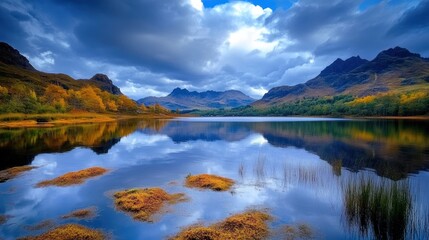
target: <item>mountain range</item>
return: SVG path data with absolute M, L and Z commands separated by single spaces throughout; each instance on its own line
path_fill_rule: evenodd
M 421 57 L 419 54 L 413 53 L 404 48 L 396 47 L 381 52 L 371 61 L 363 59 L 358 56 L 352 57 L 346 60 L 338 59 L 321 71 L 319 75 L 305 83 L 292 86 L 281 86 L 273 88 L 266 93 L 261 99 L 253 103 L 252 106 L 263 107 L 288 102 L 294 101 L 308 97 L 317 97 L 343 95 L 351 95 L 356 97 L 360 97 L 378 94 L 379 93 L 394 92 L 394 93 L 417 89 L 421 87 L 425 88 L 429 88 L 429 59 Z
M 221 92 L 215 91 L 207 91 L 203 92 L 189 91 L 187 89 L 175 88 L 170 94 L 164 97 L 149 97 L 143 98 L 137 101 L 140 104 L 150 105 L 159 104 L 171 110 L 211 109 L 226 108 L 231 108 L 248 105 L 256 100 L 246 95 L 240 91 L 234 90 L 229 90 Z

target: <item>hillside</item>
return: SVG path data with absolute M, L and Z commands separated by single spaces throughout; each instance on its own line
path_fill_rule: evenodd
M 239 91 L 235 90 L 230 90 L 222 92 L 215 91 L 211 91 L 199 92 L 193 91 L 191 92 L 186 89 L 175 88 L 168 96 L 162 97 L 147 97 L 136 101 L 141 104 L 150 105 L 159 104 L 164 107 L 171 110 L 176 110 L 209 109 L 230 108 L 248 105 L 255 100 Z
M 407 49 L 396 47 L 380 52 L 374 59 L 370 61 L 356 57 L 352 57 L 346 60 L 338 59 L 326 68 L 316 77 L 304 83 L 293 86 L 282 86 L 273 88 L 260 99 L 251 105 L 260 107 L 276 105 L 310 97 L 320 97 L 329 96 L 348 95 L 356 97 L 361 97 L 385 93 L 397 93 L 409 91 L 417 89 L 429 89 L 429 60 L 421 57 L 419 54 L 409 52 Z
M 0 113 L 23 113 L 27 114 L 62 113 L 73 111 L 77 111 L 103 113 L 146 113 L 144 112 L 167 113 L 165 109 L 159 107 L 155 108 L 147 108 L 144 106 L 138 106 L 136 102 L 123 95 L 118 87 L 104 74 L 95 74 L 91 79 L 86 79 L 76 80 L 69 76 L 64 74 L 59 74 L 47 73 L 39 71 L 32 66 L 26 57 L 20 54 L 19 51 L 6 43 L 0 41 Z

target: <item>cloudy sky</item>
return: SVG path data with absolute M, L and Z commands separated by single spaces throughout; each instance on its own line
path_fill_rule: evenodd
M 272 87 L 283 85 L 293 85 L 313 78 L 326 66 L 336 59 L 359 55 L 364 58 L 373 59 L 379 51 L 396 46 L 403 46 L 428 58 L 429 54 L 429 0 L 260 0 L 238 1 L 216 0 L 44 0 L 1 0 L 0 5 L 0 40 L 10 44 L 24 54 L 36 68 L 43 71 L 65 73 L 75 78 L 89 78 L 96 73 L 106 73 L 123 92 L 135 100 L 143 97 L 167 95 L 175 86 L 198 91 L 236 89 L 258 99 Z

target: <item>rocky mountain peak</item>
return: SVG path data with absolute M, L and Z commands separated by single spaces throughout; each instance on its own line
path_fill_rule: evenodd
M 12 47 L 8 44 L 4 42 L 0 42 L 0 62 L 4 63 L 5 64 L 14 66 L 22 68 L 33 71 L 37 71 L 36 70 L 29 62 L 27 58 L 20 54 L 20 52 Z

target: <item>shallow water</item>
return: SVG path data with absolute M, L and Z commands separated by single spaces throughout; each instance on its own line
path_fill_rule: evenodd
M 197 223 L 212 223 L 251 208 L 266 209 L 275 217 L 270 226 L 273 232 L 279 232 L 284 225 L 305 224 L 311 228 L 314 237 L 322 239 L 340 239 L 373 238 L 378 235 L 369 227 L 374 220 L 365 226 L 350 221 L 345 204 L 345 189 L 348 183 L 363 178 L 386 182 L 403 182 L 409 186 L 411 208 L 407 215 L 405 226 L 388 226 L 402 229 L 403 238 L 424 239 L 428 235 L 429 204 L 427 200 L 429 193 L 429 121 L 391 120 L 355 120 L 312 118 L 191 118 L 166 121 L 129 121 L 88 125 L 35 129 L 0 129 L 0 143 L 1 169 L 28 164 L 39 167 L 16 178 L 0 184 L 0 214 L 10 216 L 7 222 L 0 226 L 0 240 L 42 233 L 28 228 L 45 220 L 51 220 L 58 224 L 77 222 L 89 227 L 101 229 L 116 239 L 162 239 L 175 234 L 183 227 Z M 171 193 L 184 192 L 190 200 L 170 207 L 152 223 L 134 221 L 129 215 L 115 210 L 111 194 L 116 190 L 138 187 L 161 187 Z M 99 165 L 111 169 L 109 173 L 76 186 L 35 188 L 38 182 L 56 177 L 65 173 Z M 184 188 L 183 182 L 187 174 L 209 173 L 231 178 L 238 182 L 231 192 L 213 192 Z M 97 208 L 97 217 L 86 221 L 60 218 L 71 211 L 92 206 Z M 283 238 L 274 233 L 272 239 Z

